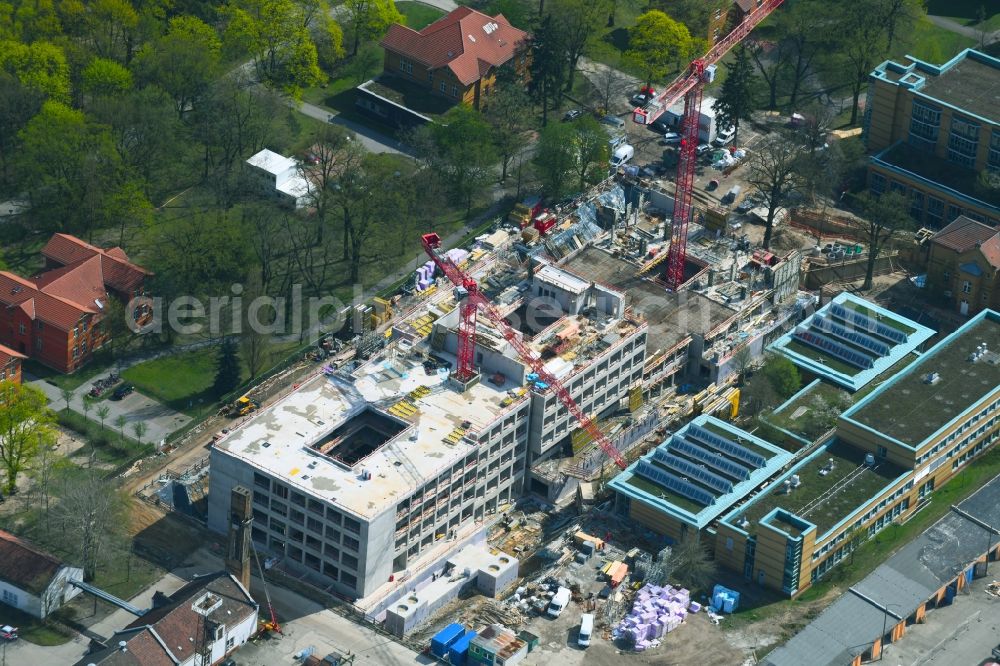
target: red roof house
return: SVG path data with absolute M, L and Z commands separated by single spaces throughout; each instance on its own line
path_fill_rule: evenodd
M 48 270 L 30 279 L 0 270 L 0 343 L 21 354 L 62 372 L 73 372 L 87 362 L 94 351 L 108 340 L 100 321 L 109 299 L 113 297 L 125 303 L 135 297 L 143 295 L 145 278 L 151 273 L 129 261 L 127 255 L 120 248 L 100 249 L 68 234 L 55 234 L 42 250 Z M 146 306 L 133 309 L 132 315 L 140 322 L 149 314 Z
M 54 557 L 38 549 L 31 544 L 8 532 L 0 530 L 0 604 L 6 604 L 38 618 L 44 618 L 81 591 L 72 586 L 70 581 L 83 579 L 83 572 L 81 568 L 67 566 Z
M 963 315 L 971 315 L 985 308 L 1000 308 L 1000 230 L 963 215 L 931 237 L 928 263 L 927 284 L 928 296 L 948 304 Z
M 512 26 L 502 14 L 491 17 L 468 7 L 462 6 L 419 31 L 397 24 L 392 25 L 380 43 L 385 50 L 384 73 L 418 84 L 438 95 L 452 98 L 456 102 L 462 101 L 478 109 L 488 103 L 488 97 L 495 88 L 497 71 L 504 66 L 513 66 L 522 74 L 526 71 L 528 33 Z
M 16 384 L 20 384 L 22 376 L 21 369 L 21 362 L 27 357 L 4 345 L 0 345 L 0 381 L 10 381 Z

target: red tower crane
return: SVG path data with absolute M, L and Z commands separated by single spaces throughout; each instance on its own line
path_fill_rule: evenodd
M 718 63 L 731 48 L 740 42 L 762 21 L 781 4 L 784 0 L 758 0 L 757 6 L 745 16 L 733 31 L 717 42 L 705 56 L 692 62 L 688 70 L 642 107 L 634 110 L 632 119 L 639 124 L 650 124 L 683 96 L 684 112 L 681 125 L 682 137 L 676 182 L 674 209 L 666 267 L 664 278 L 669 288 L 675 290 L 683 283 L 686 254 L 687 233 L 691 212 L 691 196 L 696 167 L 696 150 L 699 140 L 699 119 L 703 88 L 706 81 L 707 68 Z
M 475 376 L 474 357 L 477 312 L 481 309 L 494 326 L 540 379 L 553 390 L 561 402 L 599 446 L 622 469 L 626 469 L 627 463 L 621 454 L 595 423 L 574 401 L 565 387 L 546 369 L 542 360 L 521 338 L 519 334 L 508 324 L 500 313 L 479 290 L 476 281 L 465 273 L 446 256 L 438 252 L 441 241 L 438 234 L 430 233 L 422 236 L 422 244 L 428 255 L 455 286 L 455 296 L 460 302 L 460 315 L 456 377 L 462 383 Z

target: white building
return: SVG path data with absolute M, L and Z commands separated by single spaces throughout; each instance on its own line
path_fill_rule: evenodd
M 206 666 L 217 664 L 244 644 L 257 632 L 259 606 L 235 577 L 225 571 L 197 577 L 170 596 L 154 595 L 154 607 L 113 636 L 77 662 L 76 666 L 115 666 L 155 664 L 175 664 L 179 666 Z
M 699 123 L 699 142 L 704 143 L 711 143 L 716 137 L 720 128 L 716 124 L 716 113 L 713 107 L 717 100 L 712 97 L 703 97 L 700 108 Z M 679 128 L 684 111 L 684 100 L 682 99 L 664 112 L 663 117 L 671 125 Z
M 69 582 L 83 579 L 83 572 L 81 568 L 67 566 L 52 556 L 39 550 L 10 533 L 0 530 L 0 602 L 18 609 L 34 617 L 45 618 L 81 592 Z
M 290 207 L 301 208 L 308 206 L 311 202 L 310 192 L 311 184 L 303 175 L 298 161 L 290 157 L 286 157 L 267 149 L 263 149 L 246 160 L 248 176 L 251 188 L 262 196 L 278 199 L 281 203 Z

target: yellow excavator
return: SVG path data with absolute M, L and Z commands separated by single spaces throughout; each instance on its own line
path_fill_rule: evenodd
M 227 405 L 221 410 L 221 415 L 233 418 L 237 418 L 245 416 L 259 409 L 260 403 L 244 395 L 239 398 L 231 404 Z

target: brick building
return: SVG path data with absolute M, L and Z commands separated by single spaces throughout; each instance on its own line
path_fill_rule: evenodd
M 1000 304 L 1000 231 L 963 215 L 932 237 L 930 243 L 927 277 L 928 294 L 947 303 L 962 315 L 970 315 L 987 308 L 997 309 Z
M 125 303 L 145 293 L 145 279 L 151 273 L 131 262 L 121 248 L 100 249 L 71 235 L 56 233 L 42 249 L 46 270 L 33 278 L 25 278 L 6 271 L 0 271 L 0 343 L 23 355 L 61 372 L 73 372 L 84 365 L 109 339 L 101 320 L 111 297 Z M 144 305 L 130 312 L 136 321 L 142 322 L 150 314 Z
M 25 356 L 5 346 L 0 345 L 0 381 L 10 381 L 20 385 L 21 382 L 21 363 Z
M 491 17 L 467 7 L 460 7 L 441 19 L 419 31 L 398 24 L 392 25 L 380 44 L 385 50 L 384 73 L 420 85 L 429 92 L 480 109 L 487 105 L 489 97 L 495 90 L 498 70 L 511 65 L 523 76 L 527 67 L 527 33 L 512 26 L 502 14 Z

